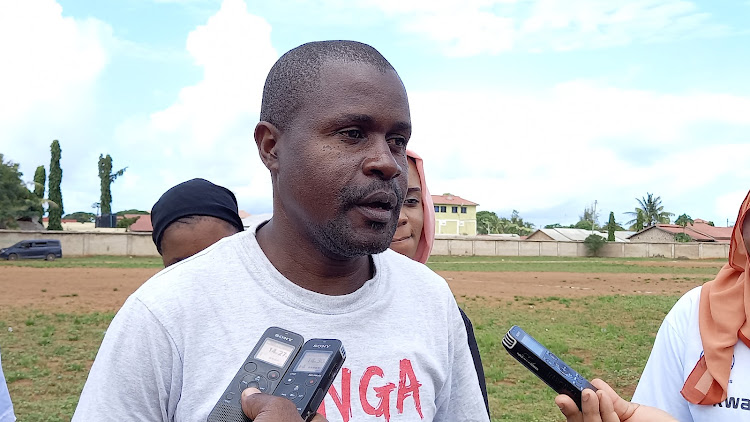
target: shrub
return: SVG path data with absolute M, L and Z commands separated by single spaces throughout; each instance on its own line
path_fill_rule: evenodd
M 583 241 L 589 253 L 593 256 L 598 256 L 599 251 L 606 242 L 606 239 L 599 235 L 595 234 L 591 234 Z

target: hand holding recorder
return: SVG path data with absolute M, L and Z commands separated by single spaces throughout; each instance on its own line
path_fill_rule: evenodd
M 309 422 L 323 420 L 316 412 L 347 357 L 342 342 L 336 339 L 310 339 L 306 343 L 301 335 L 276 327 L 270 327 L 264 333 L 229 384 L 209 415 L 206 422 L 247 422 L 261 416 L 260 421 L 292 421 L 301 419 Z M 269 397 L 258 393 L 264 393 L 277 397 Z
M 599 390 L 595 392 L 586 388 L 582 393 L 582 412 L 571 398 L 563 393 L 555 398 L 555 402 L 566 417 L 566 422 L 676 422 L 677 420 L 662 410 L 630 402 L 623 399 L 606 383 L 599 379 L 595 379 L 591 382 Z

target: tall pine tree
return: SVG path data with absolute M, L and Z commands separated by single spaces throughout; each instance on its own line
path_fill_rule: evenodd
M 615 241 L 615 228 L 616 226 L 614 214 L 613 212 L 610 212 L 608 226 L 608 241 Z
M 62 230 L 61 220 L 64 210 L 61 190 L 62 170 L 60 165 L 61 153 L 61 149 L 58 140 L 54 140 L 51 145 L 51 155 L 49 181 L 49 198 L 50 202 L 48 230 Z
M 117 177 L 122 176 L 127 168 L 128 167 L 121 169 L 114 173 L 112 173 L 112 158 L 108 153 L 105 158 L 104 154 L 100 154 L 98 165 L 99 175 L 101 186 L 100 204 L 101 208 L 101 214 L 106 215 L 111 214 L 111 204 L 112 200 L 111 195 L 111 184 L 115 181 Z
M 44 212 L 43 204 L 45 191 L 46 177 L 46 171 L 44 166 L 38 166 L 35 172 L 34 177 L 34 188 L 33 192 L 36 197 L 37 203 L 34 209 L 39 218 L 39 222 L 41 224 Z

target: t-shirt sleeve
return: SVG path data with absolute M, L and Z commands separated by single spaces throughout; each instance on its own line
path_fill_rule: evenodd
M 652 350 L 636 389 L 632 401 L 638 403 L 662 409 L 681 421 L 691 421 L 692 417 L 688 407 L 688 403 L 682 396 L 680 392 L 684 383 L 683 359 L 684 337 L 679 327 L 683 326 L 689 312 L 684 303 L 677 303 L 665 318 L 657 333 Z
M 177 403 L 181 381 L 181 360 L 174 342 L 167 331 L 147 307 L 136 298 L 131 296 L 116 315 L 107 331 L 85 384 L 76 410 L 72 420 L 76 422 L 89 421 L 167 421 L 173 419 Z
M 484 400 L 479 385 L 477 374 L 467 340 L 466 327 L 456 305 L 454 311 L 450 315 L 448 342 L 449 363 L 451 369 L 445 387 L 437 394 L 437 411 L 434 422 L 446 421 L 489 421 L 489 417 L 486 409 Z

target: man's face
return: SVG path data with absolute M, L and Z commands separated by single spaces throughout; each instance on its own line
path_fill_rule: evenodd
M 161 242 L 162 258 L 164 266 L 167 267 L 187 258 L 199 252 L 223 238 L 237 233 L 237 229 L 228 223 L 220 219 L 206 216 L 200 216 L 197 220 L 185 222 L 176 221 L 169 225 L 162 237 Z
M 421 238 L 424 221 L 424 212 L 422 200 L 422 188 L 416 164 L 410 159 L 408 163 L 409 168 L 408 177 L 408 190 L 401 210 L 397 228 L 390 247 L 397 252 L 414 259 Z
M 308 94 L 304 105 L 298 110 L 295 117 L 281 134 L 277 145 L 278 165 L 275 194 L 290 222 L 326 256 L 337 258 L 362 256 L 383 251 L 388 247 L 395 230 L 407 183 L 406 144 L 412 133 L 407 95 L 399 78 L 393 71 L 382 72 L 367 64 L 330 61 L 321 68 L 319 91 Z

